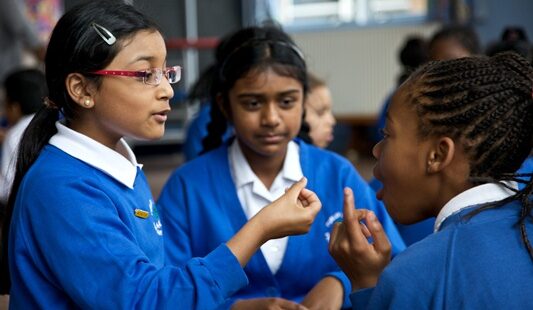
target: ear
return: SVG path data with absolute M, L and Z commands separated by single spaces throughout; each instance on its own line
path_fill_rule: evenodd
M 216 103 L 223 115 L 228 121 L 232 122 L 231 114 L 230 111 L 228 111 L 226 107 L 227 105 L 224 104 L 224 100 L 222 94 L 220 93 L 219 92 L 216 96 Z
M 71 98 L 81 107 L 86 109 L 90 109 L 94 106 L 94 102 L 93 98 L 94 88 L 92 84 L 86 79 L 86 77 L 79 73 L 72 73 L 67 76 L 65 81 L 67 90 Z
M 427 172 L 430 174 L 439 172 L 450 165 L 455 155 L 455 143 L 451 138 L 447 137 L 442 137 L 437 139 L 435 143 L 430 150 L 428 154 L 427 163 Z

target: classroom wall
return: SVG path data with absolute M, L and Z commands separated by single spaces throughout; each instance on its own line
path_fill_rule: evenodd
M 533 41 L 533 0 L 478 0 L 474 2 L 476 6 L 475 23 L 475 27 L 483 44 L 487 44 L 494 40 L 499 40 L 502 29 L 508 25 L 520 25 L 527 31 L 530 42 Z
M 424 25 L 388 27 L 343 29 L 318 32 L 292 33 L 293 37 L 306 56 L 310 70 L 326 80 L 331 89 L 334 103 L 333 108 L 334 114 L 346 117 L 358 117 L 373 116 L 378 113 L 385 98 L 393 89 L 400 69 L 397 53 L 406 37 L 414 34 L 427 37 L 437 28 L 437 24 L 422 24 Z

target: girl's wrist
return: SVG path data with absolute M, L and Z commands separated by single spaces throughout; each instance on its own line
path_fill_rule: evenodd
M 250 219 L 245 225 L 245 226 L 249 226 L 249 233 L 252 234 L 258 238 L 259 246 L 259 247 L 269 240 L 271 239 L 270 234 L 268 229 L 268 225 L 258 213 L 258 214 Z

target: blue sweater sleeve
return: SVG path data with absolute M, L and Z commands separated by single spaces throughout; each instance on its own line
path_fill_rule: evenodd
M 357 309 L 367 309 L 368 304 L 374 288 L 368 288 L 366 289 L 362 289 L 352 293 L 350 297 L 352 304 L 352 309 L 356 310 Z
M 349 279 L 344 272 L 339 270 L 340 271 L 329 272 L 331 273 L 326 274 L 326 276 L 330 276 L 334 277 L 342 283 L 343 289 L 344 294 L 342 308 L 345 308 L 350 307 L 351 303 L 350 302 L 350 296 L 349 292 L 351 291 L 351 283 Z
M 164 266 L 152 262 L 140 247 L 146 234 L 140 234 L 132 228 L 145 223 L 141 221 L 131 223 L 121 215 L 111 198 L 95 186 L 74 180 L 71 184 L 62 185 L 65 195 L 45 193 L 50 187 L 31 195 L 24 195 L 17 204 L 32 207 L 20 208 L 19 214 L 14 217 L 16 233 L 11 235 L 10 252 L 17 263 L 12 272 L 14 278 L 27 278 L 21 282 L 33 288 L 32 294 L 52 295 L 51 291 L 39 289 L 41 284 L 51 282 L 68 296 L 78 307 L 100 309 L 163 309 L 179 307 L 186 309 L 212 309 L 221 304 L 236 291 L 247 284 L 247 278 L 236 258 L 225 245 L 221 245 L 203 258 L 193 258 L 181 266 Z M 17 297 L 23 296 L 22 292 L 16 292 Z M 150 247 L 154 242 L 144 242 Z M 20 301 L 25 298 L 15 298 Z

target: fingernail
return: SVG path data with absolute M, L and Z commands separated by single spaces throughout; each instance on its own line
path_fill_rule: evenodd
M 377 221 L 377 219 L 374 213 L 375 212 L 369 211 L 371 212 L 368 212 L 367 218 L 368 220 L 373 222 Z

